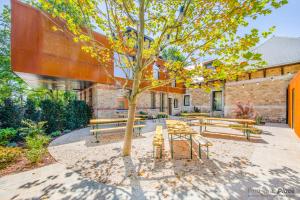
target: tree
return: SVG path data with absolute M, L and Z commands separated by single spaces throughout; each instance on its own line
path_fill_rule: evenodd
M 3 10 L 0 17 L 0 102 L 3 102 L 6 98 L 11 98 L 19 100 L 21 99 L 26 86 L 22 80 L 12 72 L 11 66 L 10 51 L 10 10 L 8 6 L 4 6 Z
M 129 88 L 128 98 L 129 106 L 127 126 L 124 141 L 123 156 L 130 155 L 135 111 L 138 98 L 143 92 L 157 87 L 169 85 L 174 80 L 184 83 L 189 88 L 193 83 L 193 77 L 198 76 L 203 77 L 204 83 L 215 80 L 233 79 L 247 70 L 250 66 L 255 67 L 264 64 L 259 54 L 248 51 L 257 44 L 261 35 L 266 37 L 272 30 L 260 33 L 257 29 L 252 29 L 248 34 L 238 35 L 238 28 L 248 26 L 247 19 L 255 19 L 260 15 L 270 14 L 273 8 L 278 8 L 287 2 L 287 0 L 219 0 L 210 1 L 176 0 L 155 1 L 145 0 L 102 0 L 68 1 L 40 0 L 37 6 L 55 18 L 59 18 L 67 23 L 62 26 L 57 25 L 52 28 L 57 31 L 64 31 L 72 36 L 75 42 L 80 42 L 83 50 L 99 61 L 104 69 L 108 67 L 111 59 L 116 51 L 124 56 L 118 56 L 116 62 L 122 63 L 121 68 L 126 75 L 126 80 L 122 82 L 123 88 Z M 179 48 L 184 56 L 184 60 L 165 60 L 164 65 L 160 67 L 160 71 L 167 73 L 167 78 L 156 80 L 148 70 L 151 65 L 159 60 L 163 50 L 173 47 Z M 103 31 L 110 42 L 108 46 L 96 40 L 92 32 L 96 29 Z M 213 56 L 217 57 L 213 64 L 217 70 L 208 69 L 202 66 L 201 59 L 207 56 Z M 145 33 L 153 38 L 149 43 L 145 42 Z M 185 66 L 194 66 L 194 68 L 187 70 Z
M 15 128 L 15 129 L 20 127 L 22 116 L 22 109 L 17 105 L 10 99 L 8 98 L 9 99 L 5 99 L 2 105 L 0 105 L 0 127 L 3 128 Z
M 35 122 L 39 121 L 39 118 L 40 114 L 38 110 L 37 111 L 36 106 L 34 102 L 34 101 L 30 100 L 32 99 L 27 99 L 25 106 L 24 117 L 24 118 Z

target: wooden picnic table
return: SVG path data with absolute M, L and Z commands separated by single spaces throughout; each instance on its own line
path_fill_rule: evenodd
M 240 129 L 243 130 L 244 136 L 245 134 L 248 140 L 250 136 L 248 132 L 248 130 L 251 128 L 249 126 L 254 124 L 257 123 L 253 120 L 249 119 L 245 119 L 227 118 L 223 118 L 205 117 L 196 117 L 194 120 L 196 119 L 199 120 L 200 133 L 202 133 L 202 126 L 204 126 L 204 129 L 206 132 L 207 126 L 210 126 L 234 128 L 229 126 L 232 124 L 213 123 L 213 121 L 220 121 L 229 122 L 233 122 L 237 123 L 242 124 L 242 128 L 241 126 Z
M 91 119 L 90 122 L 91 125 L 96 124 L 105 124 L 116 123 L 127 122 L 128 118 L 102 118 L 100 119 Z M 141 121 L 144 119 L 142 118 L 135 118 L 135 121 Z
M 168 134 L 170 135 L 171 139 L 170 138 L 171 144 L 171 156 L 173 159 L 174 150 L 173 145 L 173 141 L 175 140 L 179 140 L 184 139 L 189 141 L 190 145 L 190 154 L 191 160 L 193 155 L 192 148 L 193 141 L 192 139 L 193 135 L 199 134 L 195 131 L 189 126 L 184 122 L 176 120 L 166 120 L 166 122 L 168 130 Z
M 210 113 L 182 113 L 179 115 L 183 116 L 190 117 L 196 116 L 194 117 L 199 116 L 210 116 Z

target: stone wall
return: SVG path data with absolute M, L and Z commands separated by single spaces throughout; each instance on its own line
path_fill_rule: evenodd
M 280 122 L 285 123 L 286 121 L 287 90 L 289 82 L 294 75 L 285 74 L 287 75 L 271 77 L 254 79 L 234 82 L 230 82 L 225 84 L 225 100 L 224 113 L 226 117 L 234 117 L 234 113 L 232 112 L 235 107 L 237 102 L 241 102 L 245 104 L 249 102 L 253 105 L 254 110 L 261 116 L 269 122 Z
M 127 113 L 126 108 L 127 110 L 128 106 L 126 106 L 125 110 L 120 110 L 118 106 L 120 99 L 126 101 L 125 105 L 129 105 L 125 97 L 127 91 L 125 90 L 119 89 L 114 86 L 110 85 L 100 84 L 94 84 L 93 86 L 82 91 L 78 93 L 78 97 L 85 101 L 93 107 L 93 113 L 94 117 L 99 118 L 105 118 L 116 117 L 118 113 Z M 139 96 L 137 107 L 137 113 L 141 111 L 146 112 L 151 115 L 155 115 L 161 112 L 161 98 L 162 92 L 154 92 L 155 96 L 155 107 L 152 107 L 151 100 L 151 91 L 145 92 Z M 184 96 L 183 94 L 171 93 L 164 93 L 163 97 L 164 99 L 163 112 L 168 113 L 168 98 L 172 98 L 172 115 L 178 114 L 184 110 L 189 111 L 191 110 L 192 106 L 184 106 L 183 100 Z M 174 98 L 178 99 L 178 108 L 174 108 Z M 92 101 L 91 103 L 89 96 L 92 90 Z M 84 93 L 87 96 L 84 99 Z

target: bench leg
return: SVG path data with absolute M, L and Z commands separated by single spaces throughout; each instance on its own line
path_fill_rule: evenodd
M 98 130 L 95 135 L 96 135 L 96 143 L 99 143 L 98 136 Z
M 171 133 L 171 158 L 173 159 L 174 154 L 173 156 L 174 153 L 173 150 L 174 152 L 173 147 L 173 138 Z
M 207 159 L 209 159 L 209 146 L 207 146 Z
M 192 135 L 190 135 L 190 154 L 191 160 L 193 156 L 192 147 Z
M 160 147 L 160 159 L 162 159 L 162 144 Z
M 199 159 L 203 159 L 202 158 L 201 152 L 202 154 L 201 149 L 201 144 L 199 142 L 198 147 L 198 149 Z

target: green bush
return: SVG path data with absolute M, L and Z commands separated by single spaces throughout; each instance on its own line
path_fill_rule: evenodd
M 26 142 L 27 149 L 26 156 L 28 160 L 32 163 L 36 163 L 40 161 L 45 153 L 46 153 L 46 149 L 45 145 L 49 143 L 50 139 L 48 136 L 42 135 L 37 135 L 33 137 L 29 136 L 27 136 L 25 140 Z
M 16 137 L 17 131 L 15 129 L 11 128 L 7 128 L 3 129 L 0 129 L 0 145 L 5 146 L 7 146 L 14 137 Z
M 38 135 L 42 135 L 46 133 L 45 132 L 44 127 L 47 122 L 43 121 L 39 122 L 34 122 L 30 120 L 23 120 L 22 123 L 25 127 L 21 128 L 20 131 L 22 132 L 23 136 L 27 136 L 34 137 Z
M 60 131 L 57 131 L 53 132 L 49 135 L 53 138 L 57 137 L 61 135 L 61 132 Z
M 10 99 L 6 99 L 2 105 L 0 107 L 0 127 L 3 128 L 16 128 L 20 127 L 21 123 L 22 115 L 22 110 L 20 107 L 13 103 L 14 102 Z
M 26 127 L 21 129 L 26 136 L 25 139 L 27 149 L 26 156 L 31 163 L 36 163 L 40 161 L 43 156 L 46 152 L 46 150 L 45 146 L 49 143 L 50 139 L 48 136 L 44 135 L 45 131 L 44 130 L 44 126 L 46 122 L 40 122 L 36 123 L 29 120 L 25 120 L 27 121 L 23 121 L 23 123 Z
M 40 114 L 36 107 L 34 102 L 32 100 L 28 99 L 25 105 L 25 107 L 24 118 L 27 119 L 34 121 L 39 121 L 39 118 Z
M 92 115 L 92 111 L 90 107 L 83 101 L 75 100 L 73 100 L 69 102 L 70 103 L 66 106 L 65 113 L 65 128 L 68 129 L 75 130 L 73 129 L 81 128 L 87 126 Z
M 22 152 L 20 148 L 12 147 L 4 147 L 0 146 L 0 169 L 2 169 L 6 167 L 9 164 L 14 161 L 20 156 Z
M 46 131 L 47 134 L 49 134 L 55 131 L 64 129 L 65 120 L 64 115 L 64 107 L 62 103 L 58 101 L 48 100 L 49 99 L 41 101 L 41 120 L 47 122 Z
M 163 118 L 168 118 L 168 114 L 162 113 L 158 113 L 157 116 L 158 119 Z

